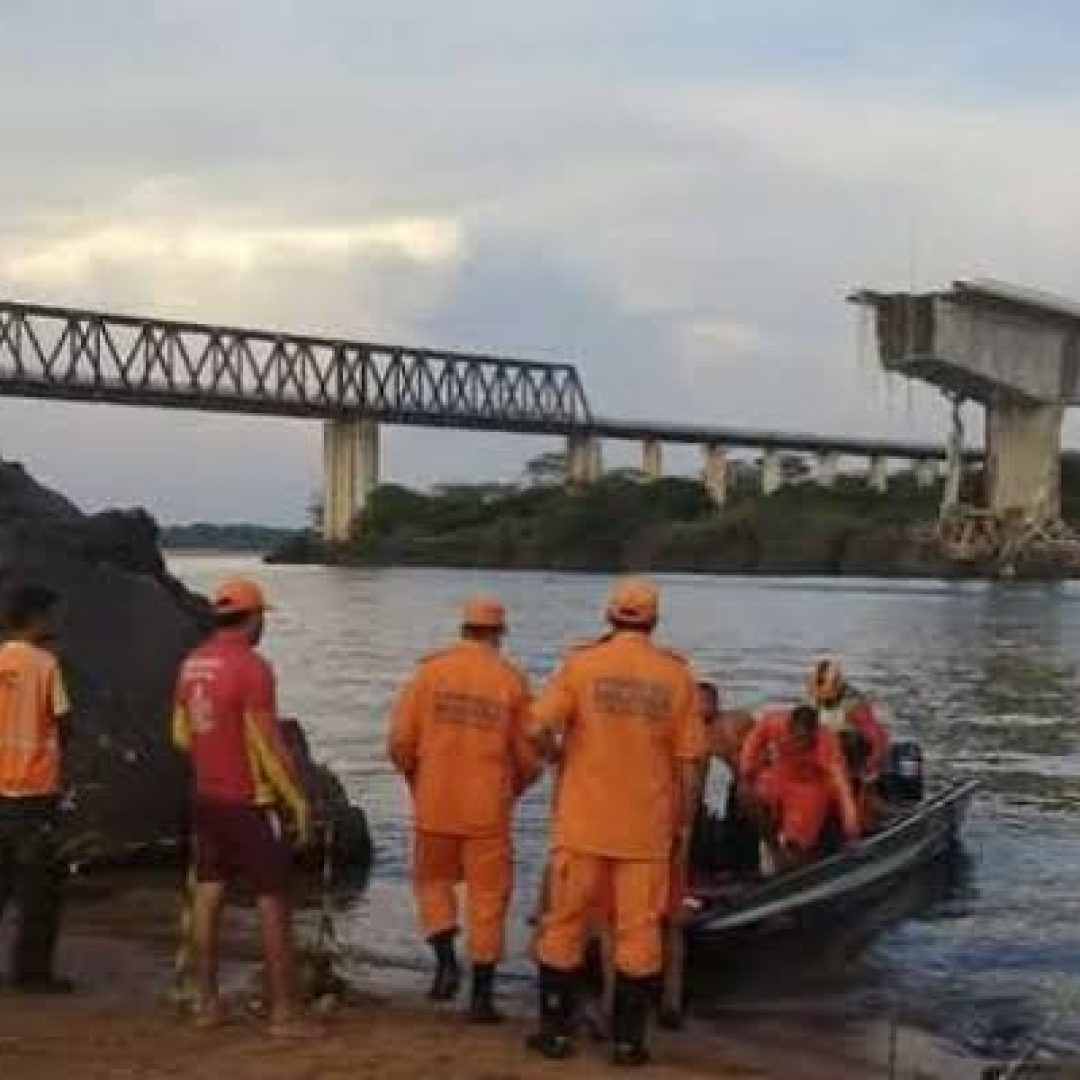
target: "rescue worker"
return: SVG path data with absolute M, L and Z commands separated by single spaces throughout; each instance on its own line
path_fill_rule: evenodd
M 875 820 L 877 811 L 876 786 L 886 762 L 889 746 L 888 733 L 877 717 L 871 701 L 847 683 L 840 662 L 824 658 L 816 662 L 808 677 L 808 694 L 810 702 L 817 707 L 822 725 L 832 731 L 840 740 L 864 828 L 869 828 Z
M 273 667 L 255 650 L 263 636 L 267 604 L 260 585 L 244 578 L 223 582 L 212 596 L 217 630 L 185 659 L 178 675 L 172 737 L 178 749 L 190 755 L 193 783 L 191 818 L 196 876 L 193 936 L 199 999 L 195 1017 L 197 1027 L 213 1027 L 226 1019 L 218 985 L 220 923 L 227 886 L 237 882 L 255 895 L 261 923 L 269 1004 L 269 1033 L 283 1037 L 313 1035 L 319 1029 L 303 1020 L 298 1001 L 292 913 L 289 889 L 294 850 L 282 827 L 281 810 L 289 812 L 298 846 L 307 846 L 311 837 L 311 812 L 283 738 L 278 715 Z
M 29 584 L 13 591 L 6 609 L 6 640 L 0 648 L 0 920 L 9 901 L 14 900 L 19 913 L 12 948 L 11 981 L 15 989 L 27 992 L 61 994 L 73 991 L 73 983 L 54 974 L 54 956 L 58 938 L 65 871 L 58 853 L 58 831 L 64 779 L 62 755 L 70 706 L 59 664 L 51 648 L 58 597 L 48 588 Z
M 393 713 L 388 742 L 389 759 L 409 784 L 414 806 L 413 884 L 421 927 L 436 956 L 436 970 L 429 996 L 439 1002 L 455 998 L 461 977 L 454 943 L 459 928 L 455 886 L 465 882 L 467 942 L 473 970 L 469 1019 L 477 1023 L 495 1023 L 502 1019 L 495 1006 L 494 989 L 497 966 L 503 955 L 505 922 L 513 885 L 512 820 L 516 800 L 540 774 L 543 762 L 526 733 L 531 692 L 526 677 L 499 652 L 506 629 L 505 610 L 496 599 L 479 598 L 465 604 L 459 642 L 425 659 L 400 694 Z
M 612 633 L 570 654 L 533 709 L 532 732 L 548 756 L 558 747 L 561 760 L 545 908 L 533 949 L 539 966 L 541 1026 L 526 1045 L 546 1058 L 561 1059 L 572 1053 L 571 1029 L 576 1007 L 578 973 L 584 958 L 590 913 L 609 904 L 616 978 L 612 1023 L 614 1062 L 623 1065 L 642 1065 L 649 1060 L 645 1039 L 648 1011 L 662 965 L 661 923 L 666 910 L 673 855 L 685 860 L 688 853 L 692 794 L 705 743 L 692 673 L 684 659 L 657 646 L 651 639 L 659 617 L 658 591 L 649 582 L 629 580 L 615 588 L 606 610 Z M 680 813 L 674 808 L 678 796 L 685 801 Z
M 746 812 L 738 791 L 739 756 L 743 743 L 755 724 L 755 717 L 747 710 L 723 709 L 719 689 L 715 683 L 703 679 L 698 683 L 699 701 L 705 728 L 709 756 L 702 766 L 701 793 L 696 813 L 692 840 L 691 865 L 696 875 L 708 878 L 724 870 L 737 874 L 755 874 L 759 868 L 759 839 L 756 825 Z
M 887 756 L 889 741 L 888 733 L 879 720 L 870 700 L 847 683 L 840 663 L 834 660 L 824 659 L 815 664 L 808 678 L 808 693 L 810 702 L 817 707 L 822 725 L 838 735 L 847 732 L 855 732 L 864 742 L 864 762 L 860 772 L 855 778 L 870 784 L 880 776 Z
M 800 704 L 793 709 L 770 712 L 761 719 L 747 737 L 740 754 L 739 781 L 741 789 L 759 810 L 767 840 L 776 848 L 781 867 L 814 859 L 820 852 L 825 828 L 833 814 L 837 817 L 846 840 L 853 843 L 861 835 L 858 814 L 840 744 L 833 732 L 821 725 L 816 709 Z

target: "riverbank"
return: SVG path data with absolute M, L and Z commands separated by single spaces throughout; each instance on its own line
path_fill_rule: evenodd
M 516 489 L 469 486 L 428 494 L 388 486 L 375 491 L 365 511 L 362 529 L 353 544 L 328 550 L 311 534 L 295 539 L 270 557 L 276 563 L 326 562 L 356 565 L 414 565 L 611 572 L 630 569 L 668 572 L 871 575 L 909 577 L 950 575 L 929 538 L 937 510 L 935 494 L 902 477 L 884 496 L 855 480 L 842 480 L 835 489 L 807 483 L 790 486 L 768 496 L 752 492 L 736 493 L 724 508 L 715 507 L 701 483 L 685 479 L 667 479 L 647 484 L 615 473 L 578 492 L 552 486 Z
M 532 1023 L 532 995 L 527 984 L 508 979 L 501 999 L 509 1021 L 495 1030 L 465 1026 L 455 1006 L 436 1008 L 423 1000 L 424 973 L 365 964 L 357 970 L 350 1002 L 327 1017 L 322 1038 L 290 1044 L 268 1040 L 242 1005 L 256 977 L 255 929 L 249 913 L 231 911 L 225 940 L 227 985 L 233 1020 L 219 1031 L 198 1033 L 168 1003 L 176 896 L 170 890 L 135 879 L 130 889 L 111 888 L 73 903 L 62 951 L 64 968 L 78 979 L 81 993 L 69 999 L 31 999 L 0 991 L 0 1073 L 24 1080 L 52 1080 L 59 1076 L 91 1080 L 200 1080 L 211 1075 L 239 1080 L 391 1080 L 435 1073 L 443 1080 L 542 1080 L 556 1068 L 527 1054 L 522 1042 Z M 658 1063 L 648 1073 L 657 1080 L 853 1080 L 886 1075 L 888 1033 L 885 1023 L 853 1023 L 846 1014 L 811 1015 L 779 993 L 768 1012 L 736 999 L 677 1034 L 655 1032 L 654 1050 Z M 972 1063 L 954 1058 L 917 1030 L 903 1030 L 897 1080 L 961 1080 L 972 1075 Z M 582 1080 L 608 1070 L 603 1046 L 583 1042 L 575 1059 L 557 1067 L 560 1077 Z

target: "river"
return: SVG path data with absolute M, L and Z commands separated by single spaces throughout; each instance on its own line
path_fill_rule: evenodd
M 663 640 L 690 656 L 701 673 L 717 679 L 732 702 L 758 704 L 799 694 L 807 667 L 825 650 L 842 656 L 853 682 L 882 703 L 894 731 L 921 741 L 932 781 L 974 776 L 984 785 L 965 831 L 964 854 L 949 881 L 923 906 L 827 961 L 817 956 L 795 974 L 732 975 L 713 1009 L 718 1020 L 779 1003 L 821 1018 L 890 1012 L 958 1052 L 980 1056 L 1012 1051 L 1065 1005 L 1080 974 L 1080 838 L 1077 647 L 1080 642 L 1080 586 L 671 576 L 663 576 Z M 408 810 L 402 786 L 389 769 L 382 745 L 393 691 L 417 658 L 452 636 L 459 602 L 472 591 L 495 591 L 507 604 L 513 624 L 507 649 L 537 681 L 549 675 L 565 645 L 594 634 L 611 578 L 540 573 L 257 566 L 253 559 L 185 555 L 171 559 L 172 570 L 190 586 L 206 589 L 226 573 L 255 573 L 265 582 L 275 605 L 264 649 L 278 667 L 282 710 L 305 720 L 317 749 L 366 808 L 378 847 L 372 888 L 345 914 L 344 927 L 354 953 L 388 969 L 414 970 L 427 960 L 415 934 L 406 877 Z M 523 801 L 516 824 L 521 862 L 514 937 L 519 958 L 525 937 L 522 914 L 531 902 L 546 835 L 546 791 L 537 788 Z M 1051 1047 L 1080 1048 L 1080 1022 L 1065 1017 L 1047 1035 Z

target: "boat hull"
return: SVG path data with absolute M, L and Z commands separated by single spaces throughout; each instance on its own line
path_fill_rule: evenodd
M 853 911 L 862 910 L 954 852 L 966 812 L 978 784 L 963 781 L 927 799 L 885 829 L 844 852 L 754 886 L 737 897 L 721 898 L 707 905 L 690 920 L 687 931 L 694 950 L 716 947 L 730 948 L 734 943 L 776 934 L 798 932 L 849 919 Z

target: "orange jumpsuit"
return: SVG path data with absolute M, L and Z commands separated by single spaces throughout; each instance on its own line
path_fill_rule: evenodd
M 465 639 L 449 649 L 426 659 L 400 694 L 393 714 L 387 749 L 394 766 L 408 781 L 414 801 L 414 888 L 421 926 L 427 938 L 458 927 L 455 886 L 464 880 L 469 950 L 475 964 L 495 963 L 502 957 L 505 919 L 513 884 L 511 829 L 515 800 L 540 774 L 542 763 L 526 732 L 530 695 L 526 678 L 493 647 Z
M 843 752 L 835 735 L 825 728 L 819 728 L 811 745 L 805 748 L 798 745 L 789 732 L 790 712 L 778 711 L 765 715 L 748 735 L 741 750 L 739 766 L 740 783 L 771 811 L 778 823 L 780 840 L 801 853 L 812 853 L 820 843 L 822 831 L 832 809 L 838 811 L 846 838 L 854 840 L 860 835 L 859 815 L 847 773 Z
M 662 967 L 661 921 L 667 909 L 676 832 L 679 764 L 692 766 L 706 751 L 694 677 L 684 659 L 657 647 L 644 632 L 618 631 L 571 654 L 534 707 L 532 729 L 562 736 L 562 759 L 556 801 L 546 904 L 534 947 L 539 963 L 561 971 L 574 971 L 582 964 L 590 914 L 610 899 L 616 970 L 631 978 L 654 976 Z
M 879 776 L 884 765 L 889 743 L 888 733 L 877 717 L 871 703 L 866 699 L 856 694 L 847 694 L 835 708 L 821 707 L 820 712 L 822 725 L 837 734 L 846 729 L 856 732 L 865 740 L 869 751 L 864 771 L 865 777 L 872 778 Z

